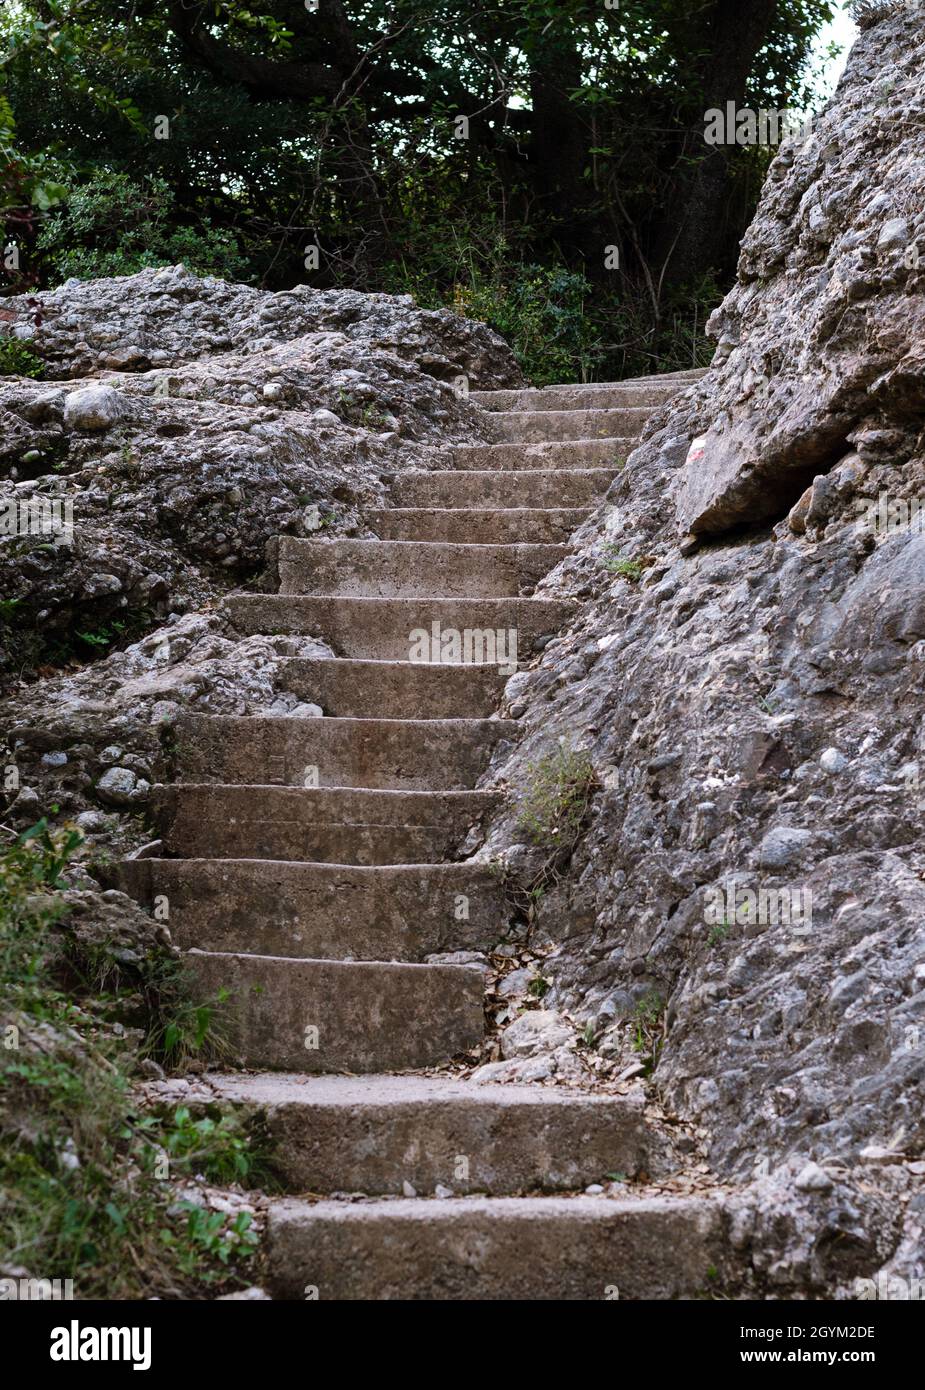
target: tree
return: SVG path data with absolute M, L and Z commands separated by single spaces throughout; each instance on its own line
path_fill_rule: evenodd
M 277 288 L 306 278 L 307 247 L 321 248 L 315 283 L 412 290 L 435 303 L 492 279 L 499 295 L 540 268 L 579 274 L 593 291 L 603 350 L 662 357 L 662 326 L 694 295 L 697 313 L 733 271 L 739 241 L 752 212 L 769 152 L 704 142 L 704 112 L 729 101 L 773 109 L 806 104 L 810 43 L 832 8 L 825 0 L 626 0 L 613 9 L 602 0 L 318 0 L 317 7 L 281 0 L 250 6 L 238 0 L 136 0 L 128 9 L 109 0 L 26 0 L 5 19 L 7 87 L 24 149 L 58 159 L 63 182 L 79 182 L 98 169 L 167 182 L 177 223 L 232 233 L 258 280 Z

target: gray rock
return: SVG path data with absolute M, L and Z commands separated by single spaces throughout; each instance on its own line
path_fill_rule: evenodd
M 834 1185 L 833 1180 L 825 1171 L 814 1162 L 810 1162 L 799 1172 L 794 1181 L 795 1188 L 802 1192 L 816 1191 L 821 1192 L 830 1192 Z
M 771 829 L 763 837 L 754 857 L 757 866 L 767 869 L 777 869 L 799 862 L 814 840 L 814 832 L 805 829 L 780 826 Z
M 887 251 L 906 248 L 910 241 L 910 229 L 908 221 L 904 218 L 891 218 L 884 223 L 877 240 L 877 249 L 881 251 Z
M 835 100 L 817 118 L 816 135 L 773 160 L 756 218 L 743 243 L 737 282 L 710 322 L 719 350 L 707 375 L 653 415 L 602 506 L 572 537 L 569 559 L 542 582 L 549 597 L 571 597 L 595 574 L 611 508 L 637 554 L 651 557 L 647 583 L 592 588 L 571 630 L 550 644 L 532 670 L 520 743 L 497 761 L 496 774 L 511 795 L 491 824 L 480 857 L 501 859 L 527 885 L 539 871 L 517 828 L 517 807 L 536 763 L 565 738 L 607 772 L 567 868 L 533 908 L 534 931 L 557 948 L 544 965 L 556 1007 L 593 1022 L 616 1067 L 645 1065 L 620 1050 L 621 1025 L 601 1005 L 621 990 L 664 1027 L 653 1083 L 675 1112 L 705 1127 L 710 1164 L 727 1176 L 750 1176 L 759 1157 L 773 1164 L 803 1155 L 779 1191 L 803 1221 L 821 1194 L 796 1190 L 793 1181 L 812 1156 L 856 1165 L 860 1151 L 901 1133 L 903 1152 L 917 1155 L 925 1142 L 921 1097 L 925 1024 L 917 967 L 925 957 L 925 850 L 922 839 L 922 645 L 925 641 L 925 535 L 913 524 L 881 524 L 880 496 L 910 504 L 925 495 L 920 387 L 925 373 L 925 269 L 908 265 L 900 247 L 877 246 L 886 221 L 903 216 L 925 250 L 917 217 L 925 196 L 919 112 L 925 107 L 925 32 L 897 5 L 860 34 Z M 705 921 L 705 886 L 729 881 L 755 894 L 763 916 L 752 926 Z M 792 1277 L 769 1215 L 763 1227 L 776 1280 Z M 701 458 L 666 460 L 670 440 L 706 438 Z M 873 1262 L 896 1214 L 896 1197 L 864 1248 Z M 598 662 L 576 680 L 569 668 L 588 642 L 599 647 Z M 677 538 L 691 533 L 711 541 L 681 560 Z M 895 84 L 886 120 L 878 86 L 886 70 Z M 792 920 L 788 908 L 811 902 L 811 921 Z M 810 230 L 810 208 L 825 211 L 822 232 Z M 879 1182 L 893 1165 L 864 1169 Z M 816 1267 L 811 1242 L 799 1258 Z
M 539 1010 L 524 1013 L 504 1030 L 501 1039 L 501 1052 L 504 1059 L 531 1057 L 542 1052 L 549 1052 L 573 1040 L 575 1032 L 555 1011 Z
M 847 759 L 837 748 L 827 748 L 820 756 L 820 766 L 829 774 L 836 775 L 842 772 L 847 766 Z
M 501 997 L 509 999 L 523 997 L 527 992 L 531 983 L 537 976 L 531 968 L 523 968 L 512 972 L 504 977 L 499 983 L 497 992 Z
M 128 402 L 122 394 L 109 385 L 101 383 L 76 390 L 67 396 L 64 409 L 64 424 L 67 429 L 101 432 L 109 430 L 124 419 L 129 412 Z
M 322 707 L 316 704 L 307 702 L 302 702 L 295 705 L 289 712 L 290 717 L 307 718 L 321 718 L 324 713 Z
M 146 800 L 150 789 L 150 784 L 128 768 L 119 766 L 110 768 L 100 777 L 95 789 L 97 797 L 107 804 L 115 806 L 128 806 Z

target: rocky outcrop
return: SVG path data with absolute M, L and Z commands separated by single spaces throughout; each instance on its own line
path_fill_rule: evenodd
M 537 944 L 556 943 L 544 969 L 554 983 L 543 1007 L 567 1007 L 610 1054 L 637 1055 L 639 1019 L 659 1015 L 654 1080 L 669 1105 L 710 1132 L 712 1160 L 720 1171 L 745 1177 L 762 1165 L 836 1155 L 852 1164 L 872 1150 L 916 1162 L 925 1144 L 922 1091 L 925 1080 L 925 854 L 921 840 L 922 698 L 925 681 L 925 544 L 914 503 L 925 496 L 925 374 L 921 347 L 925 282 L 914 249 L 923 224 L 919 131 L 925 93 L 925 42 L 917 17 L 892 8 L 859 39 L 838 93 L 804 145 L 781 149 L 743 252 L 738 283 L 711 321 L 719 346 L 711 372 L 657 415 L 568 558 L 538 592 L 582 601 L 582 618 L 511 686 L 508 710 L 521 717 L 526 738 L 497 772 L 521 792 L 531 784 L 531 766 L 559 741 L 590 754 L 597 782 L 588 825 L 568 867 L 533 907 Z M 529 885 L 542 859 L 511 812 L 497 823 L 486 856 L 498 855 Z
M 853 52 L 847 77 L 808 140 L 786 145 L 772 165 L 759 210 L 743 242 L 737 284 L 708 325 L 719 342 L 713 368 L 691 408 L 702 439 L 698 456 L 678 477 L 675 491 L 681 529 L 711 535 L 785 514 L 818 474 L 832 475 L 843 496 L 822 503 L 828 510 L 864 484 L 879 467 L 889 467 L 891 490 L 919 482 L 907 472 L 902 481 L 891 471 L 906 466 L 922 422 L 925 315 L 925 243 L 920 138 L 923 103 L 922 62 L 925 49 L 919 16 L 906 7 L 880 7 L 893 15 L 866 31 Z
M 483 324 L 460 317 L 448 310 L 420 310 L 409 295 L 364 294 L 350 290 L 320 291 L 303 284 L 275 294 L 213 278 L 201 279 L 180 266 L 144 271 L 132 276 L 86 281 L 72 279 L 40 296 L 19 296 L 4 300 L 4 308 L 15 316 L 8 331 L 30 345 L 46 363 L 46 376 L 66 378 L 81 377 L 108 370 L 135 373 L 176 366 L 229 353 L 252 354 L 270 350 L 280 344 L 320 334 L 337 335 L 355 356 L 380 351 L 407 362 L 422 373 L 447 381 L 463 373 L 482 390 L 519 384 L 520 373 L 506 344 Z

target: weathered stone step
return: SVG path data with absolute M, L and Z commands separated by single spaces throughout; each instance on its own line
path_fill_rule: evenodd
M 221 1100 L 263 1115 L 274 1152 L 274 1166 L 290 1191 L 320 1194 L 349 1191 L 377 1195 L 401 1195 L 406 1182 L 421 1196 L 431 1196 L 439 1184 L 459 1194 L 480 1193 L 496 1196 L 524 1192 L 573 1190 L 605 1179 L 606 1173 L 651 1174 L 665 1168 L 663 1145 L 646 1127 L 642 1100 L 525 1085 L 483 1085 L 436 1076 L 315 1077 L 209 1075 L 209 1084 Z
M 597 409 L 494 412 L 486 415 L 492 437 L 499 441 L 509 441 L 527 444 L 547 440 L 578 440 L 606 437 L 638 437 L 652 411 L 647 407 L 629 407 L 622 409 Z
M 355 539 L 307 540 L 285 537 L 279 543 L 280 593 L 366 597 L 462 597 L 467 598 L 516 596 L 534 587 L 567 552 L 565 546 L 520 544 L 504 546 Z
M 431 954 L 460 950 L 486 950 L 495 947 L 506 931 L 509 912 L 498 876 L 480 864 L 442 864 L 376 867 L 253 860 L 159 859 L 124 860 L 110 871 L 111 883 L 149 908 L 166 901 L 172 938 L 180 948 L 297 958 L 418 961 Z
M 204 996 L 224 999 L 223 1017 L 235 1063 L 245 1066 L 303 1072 L 351 1072 L 397 1071 L 435 1065 L 477 1046 L 484 1032 L 483 979 L 480 970 L 464 966 L 313 960 L 190 951 L 184 958 Z
M 623 383 L 552 386 L 519 390 L 475 391 L 469 393 L 469 400 L 489 411 L 514 412 L 552 410 L 558 411 L 608 408 L 647 408 L 651 411 L 672 398 L 684 389 L 683 383 L 671 382 L 662 383 L 657 380 L 647 383 L 627 382 Z
M 619 1294 L 620 1300 L 704 1298 L 727 1266 L 722 1209 L 718 1203 L 700 1198 L 615 1199 L 585 1197 L 515 1197 L 377 1201 L 364 1203 L 283 1199 L 270 1205 L 267 1236 L 268 1290 L 274 1298 L 303 1300 L 310 1285 L 322 1300 L 606 1300 Z
M 432 719 L 488 717 L 497 710 L 507 677 L 494 665 L 453 665 L 433 663 L 320 659 L 294 659 L 279 663 L 278 684 L 302 700 L 319 705 L 327 716 L 367 718 Z
M 413 791 L 470 789 L 484 772 L 497 745 L 518 735 L 517 721 L 465 719 L 431 721 L 260 716 L 187 716 L 175 724 L 175 780 L 187 782 L 266 785 L 374 788 Z
M 392 484 L 392 499 L 397 507 L 418 507 L 503 508 L 521 505 L 531 508 L 553 507 L 564 508 L 589 506 L 602 497 L 620 470 L 614 467 L 585 470 L 461 471 L 409 472 Z
M 479 543 L 512 544 L 522 541 L 537 543 L 564 542 L 591 514 L 591 508 L 537 508 L 391 508 L 367 513 L 367 522 L 384 539 L 408 539 L 462 541 Z
M 653 385 L 678 385 L 689 384 L 704 377 L 710 368 L 690 368 L 625 379 L 615 383 L 553 383 L 548 387 L 539 389 L 557 390 L 568 389 L 583 386 L 587 389 L 593 389 L 597 386 L 606 386 L 614 385 L 626 387 L 643 387 Z
M 530 658 L 537 639 L 557 633 L 575 611 L 573 602 L 535 598 L 473 599 L 389 599 L 262 595 L 234 595 L 225 600 L 225 608 L 235 625 L 244 633 L 286 633 L 315 636 L 326 641 L 338 655 L 354 658 L 426 662 L 434 660 L 439 645 L 443 657 L 452 665 L 455 643 L 460 642 L 465 664 L 496 664 L 513 673 L 513 666 Z M 516 655 L 511 649 L 509 632 L 516 632 Z
M 434 793 L 344 789 L 319 789 L 258 785 L 203 785 L 164 786 L 155 788 L 152 800 L 153 817 L 165 852 L 190 858 L 269 859 L 346 865 L 431 864 L 452 858 L 472 827 L 501 799 L 500 793 L 464 791 Z
M 635 446 L 635 438 L 605 438 L 601 439 L 559 441 L 531 444 L 498 443 L 483 445 L 463 445 L 454 447 L 448 452 L 454 468 L 481 471 L 514 470 L 585 470 L 598 467 L 619 467 L 624 463 Z

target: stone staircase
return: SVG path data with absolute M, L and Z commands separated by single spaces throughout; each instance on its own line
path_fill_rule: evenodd
M 265 1114 L 290 1196 L 273 1202 L 267 1232 L 267 1286 L 273 1297 L 343 1299 L 608 1298 L 675 1298 L 701 1295 L 724 1262 L 723 1213 L 708 1199 L 574 1196 L 614 1171 L 631 1176 L 659 1168 L 661 1147 L 632 1098 L 528 1086 L 477 1085 L 433 1070 L 479 1044 L 484 1032 L 483 975 L 475 966 L 429 962 L 432 955 L 494 948 L 506 930 L 505 906 L 496 876 L 460 855 L 500 795 L 478 786 L 494 753 L 517 738 L 517 723 L 496 716 L 507 673 L 494 661 L 410 661 L 413 633 L 516 630 L 521 665 L 570 618 L 572 604 L 531 596 L 535 584 L 565 554 L 568 535 L 601 499 L 651 411 L 699 374 L 680 374 L 612 385 L 475 393 L 496 442 L 453 449 L 451 470 L 405 474 L 393 484 L 393 506 L 368 517 L 380 539 L 280 540 L 278 595 L 238 595 L 226 601 L 232 620 L 245 633 L 305 633 L 325 639 L 337 657 L 288 663 L 287 688 L 323 707 L 323 719 L 187 717 L 176 726 L 175 782 L 156 791 L 162 856 L 122 864 L 119 884 L 147 905 L 166 898 L 171 930 L 206 991 L 228 990 L 241 1072 L 208 1078 L 218 1097 Z

